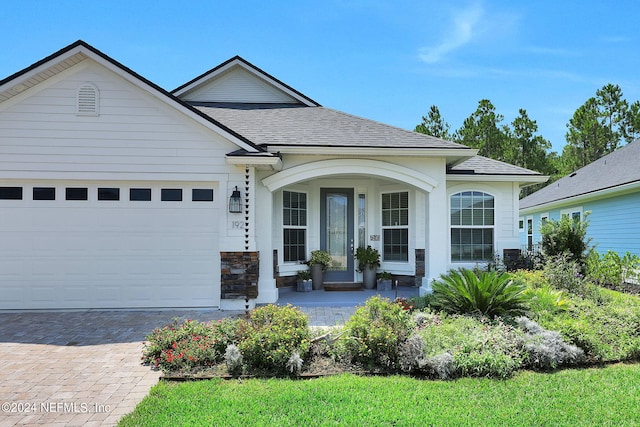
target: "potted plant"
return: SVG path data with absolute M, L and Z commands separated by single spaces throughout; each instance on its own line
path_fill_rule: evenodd
M 365 248 L 360 246 L 356 251 L 355 257 L 358 262 L 358 270 L 363 273 L 363 284 L 366 289 L 373 289 L 376 284 L 376 270 L 380 265 L 380 255 L 377 249 L 372 248 L 370 245 Z
M 312 279 L 311 272 L 308 270 L 302 270 L 297 272 L 297 292 L 310 292 L 312 289 Z
M 390 291 L 392 288 L 392 274 L 388 272 L 384 271 L 378 274 L 377 289 L 379 291 Z
M 308 262 L 311 271 L 312 279 L 313 290 L 321 290 L 323 287 L 323 273 L 328 267 L 332 261 L 331 255 L 327 252 L 322 250 L 315 250 L 311 252 L 311 258 Z

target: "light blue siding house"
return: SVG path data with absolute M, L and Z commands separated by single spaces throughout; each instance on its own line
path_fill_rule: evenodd
M 623 255 L 627 252 L 640 256 L 640 139 L 633 142 L 530 195 L 520 201 L 519 232 L 522 249 L 537 245 L 541 242 L 540 226 L 545 219 L 558 219 L 564 214 L 583 219 L 586 212 L 591 212 L 589 216 L 588 237 L 592 238 L 591 243 L 600 254 L 611 250 Z

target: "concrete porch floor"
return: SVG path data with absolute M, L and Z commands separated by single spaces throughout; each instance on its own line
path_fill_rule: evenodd
M 393 300 L 397 298 L 411 298 L 419 295 L 419 287 L 399 287 L 390 291 L 365 290 L 357 291 L 331 291 L 319 290 L 308 292 L 298 292 L 292 287 L 280 288 L 277 304 L 282 305 L 290 304 L 299 307 L 353 307 L 364 304 L 367 299 L 377 295 Z

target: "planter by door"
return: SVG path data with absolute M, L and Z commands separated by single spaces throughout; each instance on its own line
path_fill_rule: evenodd
M 363 284 L 366 290 L 367 289 L 374 289 L 376 286 L 376 268 L 369 265 L 366 265 L 363 270 Z
M 320 264 L 314 264 L 310 266 L 312 278 L 312 284 L 313 290 L 323 290 L 323 266 Z

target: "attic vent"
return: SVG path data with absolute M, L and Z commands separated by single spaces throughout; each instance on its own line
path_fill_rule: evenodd
M 99 92 L 96 86 L 91 83 L 85 83 L 78 89 L 77 96 L 77 115 L 82 115 L 99 116 Z

